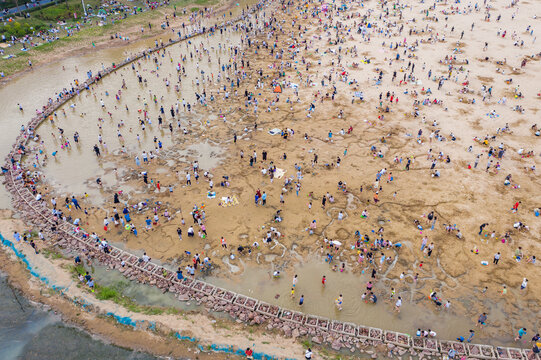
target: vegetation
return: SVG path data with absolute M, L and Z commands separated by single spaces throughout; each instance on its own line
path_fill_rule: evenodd
M 3 34 L 8 38 L 12 38 L 10 36 L 21 37 L 34 31 L 40 31 L 48 28 L 49 27 L 41 22 L 31 20 L 33 21 L 25 21 L 21 22 L 19 21 L 9 22 L 5 22 L 3 26 L 0 26 L 0 35 Z
M 137 304 L 134 300 L 124 295 L 123 292 L 130 284 L 126 281 L 121 281 L 116 283 L 111 286 L 105 286 L 98 284 L 95 280 L 94 285 L 94 294 L 97 299 L 102 300 L 108 300 L 122 306 L 130 311 L 150 315 L 171 314 L 175 315 L 180 313 L 180 310 L 173 308 L 166 308 L 154 306 L 149 306 Z M 70 269 L 75 276 L 86 274 L 86 270 L 83 265 L 72 266 Z
M 1 0 L 0 3 L 0 10 L 2 10 L 8 8 L 12 8 L 16 6 L 17 6 L 17 2 L 14 0 Z
M 67 0 L 59 4 L 51 3 L 39 8 L 33 8 L 23 12 L 23 15 L 29 13 L 30 17 L 14 15 L 12 21 L 4 22 L 4 26 L 0 26 L 0 35 L 3 34 L 7 37 L 14 36 L 19 37 L 36 32 L 52 28 L 56 26 L 58 22 L 65 22 L 68 26 L 73 25 L 80 21 L 84 15 L 84 10 L 80 0 Z M 86 0 L 84 4 L 94 9 L 98 9 L 100 5 L 100 0 Z
M 59 252 L 55 250 L 57 249 L 51 248 L 44 248 L 40 250 L 41 253 L 45 258 L 58 259 L 64 258 L 64 256 Z
M 24 51 L 21 44 L 16 42 L 14 46 L 3 48 L 4 56 L 13 55 L 10 59 L 0 59 L 1 69 L 5 77 L 27 69 L 29 60 L 37 64 L 48 57 L 42 56 L 53 52 L 57 53 L 68 46 L 72 48 L 87 47 L 95 41 L 100 41 L 111 34 L 117 32 L 121 32 L 140 24 L 150 22 L 155 23 L 163 18 L 165 8 L 159 8 L 158 10 L 138 12 L 137 16 L 129 16 L 124 19 L 113 21 L 111 15 L 103 26 L 95 26 L 89 23 L 83 24 L 80 30 L 67 37 L 65 31 L 58 33 L 59 39 L 49 42 L 34 38 L 33 42 L 42 43 L 37 46 L 27 47 Z M 12 35 L 18 37 L 44 30 L 58 28 L 58 21 L 66 21 L 64 26 L 68 27 L 80 24 L 83 12 L 80 0 L 58 0 L 58 4 L 54 3 L 45 5 L 32 11 L 29 18 L 14 16 L 11 22 L 0 23 L 0 35 L 3 34 L 9 39 Z M 172 0 L 167 7 L 169 12 L 174 8 L 180 16 L 182 10 L 197 11 L 204 7 L 217 4 L 220 0 Z M 101 0 L 85 0 L 85 5 L 90 5 L 95 12 L 100 8 Z M 146 31 L 142 38 L 150 37 L 158 33 L 161 27 L 155 26 L 150 33 Z M 142 0 L 126 2 L 130 7 L 139 6 L 144 7 Z M 77 13 L 77 19 L 73 19 L 73 13 Z M 5 1 L 13 0 L 0 0 L 3 5 Z M 98 19 L 92 16 L 93 22 Z M 190 5 L 198 6 L 190 9 Z
M 74 3 L 67 2 L 60 5 L 52 6 L 33 12 L 31 16 L 41 20 L 48 21 L 66 21 L 75 18 L 75 13 L 80 17 L 84 12 L 81 2 L 78 1 Z

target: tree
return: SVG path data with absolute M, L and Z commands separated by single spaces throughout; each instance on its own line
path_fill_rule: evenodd
M 18 0 L 15 0 L 16 6 L 16 8 L 18 11 L 19 16 L 23 16 L 21 14 L 21 8 L 20 10 Z

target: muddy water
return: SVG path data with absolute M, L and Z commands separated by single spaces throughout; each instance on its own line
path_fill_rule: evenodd
M 106 344 L 77 329 L 64 326 L 58 317 L 32 307 L 21 294 L 12 293 L 2 275 L 0 282 L 0 358 L 5 360 L 18 359 L 89 359 L 102 358 L 151 360 L 156 357 L 123 349 Z M 21 128 L 54 93 L 69 85 L 74 78 L 84 79 L 86 71 L 91 70 L 95 73 L 105 65 L 122 60 L 131 54 L 153 45 L 155 38 L 120 47 L 101 50 L 98 56 L 94 53 L 67 58 L 51 64 L 35 67 L 32 71 L 18 77 L 0 88 L 0 108 L 3 112 L 0 116 L 0 158 L 4 158 Z M 73 149 L 73 162 L 67 161 L 57 167 L 51 166 L 52 172 L 58 171 L 58 177 L 52 177 L 52 182 L 62 185 L 75 185 L 73 189 L 91 193 L 93 190 L 83 186 L 89 175 L 99 174 L 107 182 L 112 182 L 115 177 L 112 171 L 112 164 L 106 163 L 98 164 L 89 153 L 90 140 L 85 139 L 80 149 Z M 188 305 L 181 305 L 177 302 L 160 294 L 152 293 L 129 285 L 125 290 L 128 296 L 132 296 L 142 304 L 169 306 L 175 305 L 189 310 Z M 0 208 L 11 208 L 10 199 L 4 187 L 0 187 Z M 51 342 L 51 337 L 62 338 L 62 349 L 58 348 L 57 343 Z M 75 172 L 71 166 L 81 160 L 88 161 L 84 166 L 78 166 Z M 74 128 L 83 134 L 84 128 L 75 124 Z M 91 170 L 79 176 L 81 168 Z M 234 17 L 242 6 L 232 10 Z M 205 153 L 206 148 L 192 150 Z M 103 277 L 115 281 L 114 277 L 108 275 Z M 25 110 L 20 112 L 18 104 Z M 67 174 L 74 178 L 69 179 Z
M 182 100 L 193 103 L 195 99 L 194 90 L 200 93 L 209 85 L 203 83 L 202 78 L 212 73 L 217 74 L 219 65 L 215 62 L 208 62 L 208 55 L 198 56 L 194 46 L 200 51 L 205 47 L 213 58 L 220 57 L 223 63 L 230 55 L 223 45 L 233 46 L 240 45 L 240 36 L 234 32 L 207 38 L 192 39 L 192 44 L 183 43 L 169 48 L 164 56 L 159 56 L 157 64 L 152 60 L 143 60 L 136 64 L 134 70 L 129 66 L 106 78 L 90 92 L 84 92 L 64 106 L 65 114 L 59 110 L 54 124 L 47 123 L 37 131 L 42 136 L 49 160 L 43 170 L 49 182 L 59 191 L 64 190 L 79 195 L 87 192 L 97 205 L 102 195 L 95 182 L 96 177 L 100 177 L 106 188 L 116 187 L 125 170 L 120 167 L 114 174 L 115 162 L 98 160 L 91 148 L 97 143 L 100 132 L 108 150 L 101 146 L 101 151 L 119 155 L 122 145 L 117 134 L 117 128 L 125 141 L 125 149 L 132 159 L 143 151 L 155 151 L 154 136 L 163 143 L 163 147 L 167 148 L 173 143 L 168 128 L 159 129 L 157 117 L 161 114 L 159 104 L 163 104 L 165 114 L 161 115 L 167 125 L 170 118 L 169 108 L 179 101 L 181 110 L 181 127 L 191 131 L 211 124 L 219 119 L 203 119 L 196 114 L 183 112 Z M 320 261 L 314 260 L 297 266 L 295 271 L 300 277 L 295 300 L 290 295 L 292 274 L 285 274 L 281 280 L 270 280 L 269 269 L 250 267 L 234 280 L 209 279 L 214 283 L 286 308 L 303 311 L 326 317 L 410 333 L 414 333 L 417 327 L 434 329 L 442 338 L 451 338 L 467 333 L 469 320 L 449 313 L 444 313 L 411 305 L 406 301 L 400 314 L 392 313 L 392 304 L 384 303 L 386 299 L 380 297 L 377 306 L 358 301 L 369 277 L 329 271 L 328 265 Z M 151 39 L 144 44 L 131 45 L 125 49 L 106 50 L 98 61 L 91 58 L 66 64 L 66 68 L 72 69 L 78 63 L 80 79 L 87 69 L 99 67 L 101 62 L 110 63 L 126 57 L 128 53 L 137 51 L 153 44 Z M 221 153 L 219 145 L 202 142 L 177 153 L 172 159 L 197 156 L 203 169 L 216 167 L 216 155 Z M 152 294 L 151 290 L 134 287 L 130 284 L 124 291 L 142 303 L 155 305 L 163 301 L 163 307 L 172 305 L 167 298 L 160 299 L 161 294 Z M 164 85 L 167 78 L 173 85 L 178 76 L 175 68 L 182 55 L 186 55 L 187 61 L 182 63 L 188 76 L 182 78 L 182 86 L 178 93 L 173 87 Z M 121 281 L 119 273 L 107 272 L 97 269 L 106 286 Z M 63 149 L 58 141 L 59 128 L 63 129 L 72 145 L 72 149 Z M 146 109 L 153 124 L 142 131 L 138 119 Z M 342 311 L 335 310 L 334 301 L 339 294 L 344 295 L 344 307 Z M 66 72 L 59 72 L 63 77 L 62 85 L 68 83 L 75 75 L 66 76 Z M 75 144 L 72 136 L 76 130 L 81 136 L 80 144 Z M 21 120 L 25 117 L 19 114 L 16 105 L 9 110 Z M 305 302 L 302 308 L 298 305 L 298 296 L 305 294 Z M 327 287 L 321 288 L 321 277 L 325 273 L 327 277 Z M 411 291 L 397 294 L 406 299 L 411 298 Z M 147 83 L 139 83 L 136 73 L 140 73 Z M 118 89 L 122 91 L 119 102 L 115 99 Z M 241 268 L 231 263 L 231 272 Z M 158 105 L 151 100 L 155 94 L 158 100 Z M 58 151 L 56 158 L 51 157 L 52 151 Z M 124 79 L 127 89 L 120 89 Z M 100 99 L 104 102 L 106 108 L 101 108 Z M 50 88 L 46 93 L 54 92 L 55 88 Z M 125 123 L 119 128 L 120 119 Z M 175 120 L 172 126 L 179 127 Z M 221 86 L 230 85 L 222 81 Z M 226 112 L 230 109 L 216 109 Z M 24 94 L 20 87 L 20 97 Z M 19 130 L 16 126 L 13 135 Z
M 169 108 L 178 101 L 181 105 L 181 127 L 191 131 L 211 125 L 216 119 L 203 119 L 196 114 L 182 112 L 182 100 L 192 103 L 196 100 L 194 92 L 208 87 L 201 78 L 218 71 L 218 64 L 207 61 L 208 55 L 198 57 L 196 50 L 208 49 L 213 57 L 220 56 L 224 62 L 230 54 L 222 45 L 234 46 L 240 43 L 239 34 L 227 33 L 209 38 L 200 38 L 168 48 L 166 54 L 156 63 L 151 60 L 141 60 L 134 70 L 129 66 L 106 78 L 90 92 L 84 92 L 64 107 L 66 114 L 59 110 L 54 125 L 48 123 L 38 129 L 50 159 L 43 170 L 48 180 L 58 190 L 81 195 L 86 192 L 99 205 L 102 194 L 94 182 L 97 177 L 101 178 L 106 188 L 114 187 L 126 169 L 118 168 L 115 176 L 115 162 L 99 161 L 91 149 L 101 132 L 108 153 L 119 154 L 122 144 L 117 135 L 117 128 L 125 140 L 126 151 L 133 158 L 144 150 L 155 151 L 154 137 L 161 141 L 165 149 L 173 143 L 168 129 L 159 129 L 157 125 L 160 109 L 152 100 L 155 94 L 159 104 L 163 104 L 165 113 L 162 117 L 169 119 Z M 400 314 L 392 313 L 392 303 L 385 303 L 386 298 L 380 297 L 377 306 L 359 301 L 368 278 L 366 274 L 360 276 L 349 273 L 332 272 L 322 260 L 312 260 L 296 267 L 295 272 L 299 277 L 295 300 L 290 295 L 292 272 L 277 280 L 270 279 L 269 270 L 250 266 L 234 279 L 210 278 L 210 282 L 283 307 L 341 320 L 413 334 L 416 328 L 432 328 L 442 338 L 451 338 L 466 334 L 471 325 L 471 320 L 454 314 L 408 303 L 412 295 L 412 283 L 405 286 L 406 290 L 398 293 L 405 301 Z M 104 64 L 117 62 L 133 53 L 153 45 L 154 38 L 121 48 L 102 50 L 99 58 L 93 54 L 67 59 L 57 63 L 37 68 L 33 72 L 19 78 L 0 90 L 0 106 L 4 110 L 0 122 L 3 130 L 0 134 L 0 153 L 5 154 L 20 128 L 34 113 L 37 104 L 43 104 L 50 95 L 67 85 L 76 77 L 83 81 L 87 69 L 98 70 Z M 215 155 L 221 152 L 219 145 L 202 142 L 177 154 L 179 158 L 199 156 L 202 169 L 216 167 Z M 126 295 L 134 297 L 141 304 L 172 306 L 174 301 L 145 287 L 132 286 L 125 287 Z M 175 67 L 182 55 L 187 55 L 187 61 L 182 63 L 188 76 L 182 78 L 182 85 L 178 93 L 172 86 L 165 86 L 165 78 L 174 84 L 178 76 Z M 95 273 L 109 286 L 121 280 L 119 273 L 99 270 Z M 146 108 L 153 124 L 143 131 L 137 122 Z M 63 130 L 73 146 L 64 150 L 58 140 L 59 127 Z M 344 308 L 339 312 L 333 302 L 339 294 L 344 295 Z M 7 208 L 8 202 L 3 189 L 0 193 L 0 205 Z M 114 99 L 124 80 L 128 89 L 122 89 L 120 102 Z M 76 130 L 81 136 L 80 144 L 75 144 L 72 136 Z M 305 294 L 305 302 L 302 308 L 297 304 L 300 294 Z M 324 273 L 328 277 L 325 289 L 321 285 L 321 277 Z M 136 76 L 137 71 L 147 82 L 140 84 Z M 18 110 L 17 102 L 26 110 L 22 113 Z M 51 157 L 52 151 L 59 151 L 55 159 Z M 231 263 L 231 271 L 241 268 Z M 125 126 L 117 127 L 121 118 Z M 105 109 L 100 106 L 100 99 L 105 103 Z M 489 341 L 501 343 L 500 338 Z M 478 336 L 475 340 L 489 340 Z M 45 321 L 41 327 L 51 325 Z
M 7 85 L 0 88 L 0 107 L 2 111 L 0 118 L 0 154 L 2 159 L 7 154 L 20 130 L 21 125 L 25 124 L 36 114 L 36 110 L 46 103 L 47 99 L 55 93 L 70 84 L 74 78 L 83 79 L 87 70 L 91 69 L 95 72 L 101 68 L 102 63 L 106 64 L 123 59 L 130 53 L 146 46 L 140 45 L 133 45 L 126 49 L 118 48 L 102 50 L 100 57 L 96 57 L 92 54 L 67 58 L 61 61 L 36 68 L 32 71 L 13 80 Z M 0 207 L 5 208 L 10 207 L 8 196 L 3 186 L 0 190 Z M 24 112 L 20 111 L 17 104 L 22 105 Z
M 430 302 L 423 302 L 426 306 L 409 302 L 414 286 L 411 282 L 406 285 L 393 285 L 397 291 L 396 296 L 401 296 L 404 301 L 400 314 L 393 311 L 395 301 L 390 302 L 388 298 L 378 294 L 383 292 L 384 287 L 381 283 L 374 286 L 378 301 L 375 305 L 361 301 L 361 296 L 366 288 L 366 284 L 370 279 L 370 274 L 355 274 L 330 270 L 329 265 L 320 259 L 313 259 L 296 266 L 294 272 L 284 274 L 278 279 L 271 279 L 272 264 L 266 269 L 248 265 L 241 274 L 237 274 L 232 278 L 212 277 L 204 279 L 214 284 L 286 308 L 344 321 L 403 332 L 415 336 L 416 328 L 431 329 L 437 332 L 439 339 L 453 339 L 460 335 L 464 336 L 472 326 L 472 320 L 456 314 L 452 311 L 438 310 Z M 476 341 L 484 341 L 501 345 L 505 340 L 490 338 L 483 339 L 481 334 L 476 335 Z M 341 293 L 344 298 L 343 311 L 338 311 L 333 302 Z M 290 295 L 294 273 L 299 276 L 294 299 Z M 322 286 L 321 279 L 324 274 L 327 278 L 326 287 Z M 298 302 L 301 295 L 305 297 L 304 305 L 300 306 Z
M 196 103 L 195 91 L 200 94 L 209 87 L 207 76 L 217 76 L 219 64 L 214 60 L 219 57 L 223 65 L 229 57 L 230 51 L 225 49 L 225 42 L 230 46 L 240 46 L 240 36 L 233 31 L 208 37 L 199 37 L 191 41 L 172 46 L 157 58 L 157 63 L 150 59 L 140 61 L 132 67 L 128 66 L 103 79 L 91 92 L 84 92 L 67 103 L 57 114 L 54 123 L 48 122 L 38 129 L 49 160 L 43 170 L 48 181 L 57 189 L 64 189 L 78 195 L 89 194 L 91 198 L 100 198 L 100 192 L 95 180 L 100 177 L 105 189 L 117 187 L 118 177 L 124 175 L 123 168 L 114 173 L 115 165 L 96 156 L 93 150 L 94 144 L 98 144 L 101 133 L 101 152 L 118 155 L 125 151 L 135 164 L 135 155 L 142 161 L 142 152 L 168 151 L 173 142 L 173 136 L 167 126 L 170 122 L 178 133 L 178 126 L 189 131 L 201 127 L 209 120 L 191 112 L 184 111 L 183 103 Z M 215 167 L 214 155 L 221 151 L 217 146 L 203 142 L 177 154 L 180 159 L 196 153 L 202 154 L 200 161 L 202 169 Z M 177 92 L 174 86 L 179 76 L 176 69 L 178 63 L 186 68 L 186 76 L 182 76 L 182 84 Z M 73 146 L 65 148 L 58 140 L 61 128 Z M 171 118 L 170 107 L 178 105 L 180 109 L 180 123 Z M 140 123 L 145 111 L 152 124 L 142 127 Z M 158 122 L 159 115 L 164 119 L 164 127 L 159 129 Z M 80 134 L 79 144 L 74 141 L 73 136 L 76 131 Z M 214 61 L 209 62 L 209 54 L 203 54 L 205 48 Z M 137 74 L 142 76 L 144 82 L 139 82 Z M 180 56 L 186 56 L 187 60 L 183 63 Z M 223 85 L 229 87 L 229 83 L 222 81 Z M 120 92 L 120 100 L 114 98 Z M 212 95 L 207 89 L 207 98 Z M 121 89 L 124 80 L 126 88 Z M 57 156 L 51 156 L 57 150 Z M 168 87 L 166 81 L 172 83 Z M 163 147 L 159 149 L 160 141 Z
M 47 101 L 52 96 L 63 88 L 68 88 L 75 78 L 84 81 L 87 71 L 91 70 L 95 74 L 105 66 L 118 62 L 142 50 L 154 46 L 156 40 L 167 41 L 170 37 L 175 38 L 174 34 L 167 34 L 154 37 L 118 47 L 103 49 L 99 51 L 99 56 L 94 52 L 90 52 L 84 55 L 68 57 L 56 62 L 37 67 L 23 75 L 19 76 L 5 85 L 0 87 L 0 108 L 2 112 L 0 116 L 0 158 L 3 159 L 10 149 L 23 124 L 26 124 Z M 62 181 L 68 182 L 67 175 L 75 178 L 69 182 L 76 185 L 74 191 L 83 190 L 83 183 L 88 178 L 82 175 L 91 174 L 98 168 L 97 174 L 102 175 L 107 172 L 108 168 L 103 168 L 96 162 L 86 163 L 93 166 L 79 166 L 75 168 L 94 169 L 89 172 L 82 172 L 80 177 L 78 171 L 67 171 L 74 162 L 63 161 L 63 166 L 50 166 L 53 173 L 61 169 L 58 174 L 59 179 L 53 178 L 52 183 L 66 185 Z M 86 153 L 96 139 L 96 128 L 90 125 L 87 127 L 75 125 L 71 126 L 82 134 L 88 128 L 93 128 L 90 137 L 83 136 L 84 141 L 79 149 L 74 149 L 73 153 L 78 152 L 82 157 L 71 157 L 88 162 L 93 158 Z M 254 1 L 240 1 L 231 6 L 231 17 L 228 10 L 225 20 L 236 16 L 248 5 Z M 0 208 L 11 208 L 10 199 L 8 194 L 2 186 L 0 192 Z M 186 100 L 191 99 L 193 95 L 188 86 L 191 81 L 184 81 L 183 92 L 187 91 Z M 90 112 L 88 116 L 93 126 L 96 119 L 92 116 L 98 112 Z M 229 36 L 219 38 L 223 45 L 224 40 L 237 42 Z M 211 19 L 205 19 L 204 23 L 211 24 Z M 130 119 L 135 120 L 134 116 L 126 116 L 126 120 Z M 110 85 L 114 83 L 113 79 L 108 79 Z M 23 107 L 23 111 L 19 111 L 19 104 Z M 178 50 L 174 54 L 178 60 Z M 84 122 L 79 117 L 79 123 Z M 110 133 L 116 136 L 116 131 Z M 199 38 L 193 42 L 200 42 Z M 202 64 L 202 69 L 207 66 Z M 111 99 L 115 94 L 110 94 Z
M 6 277 L 0 273 L 0 310 L 0 344 L 0 358 L 5 359 L 14 359 L 21 354 L 28 340 L 37 334 L 44 328 L 59 321 L 59 317 L 53 316 L 45 312 L 34 309 L 22 295 L 16 291 L 11 289 L 7 284 Z
M 103 286 L 113 287 L 119 291 L 123 295 L 133 300 L 138 304 L 142 305 L 153 306 L 168 308 L 174 308 L 185 311 L 195 310 L 199 309 L 195 302 L 181 302 L 176 299 L 172 293 L 162 293 L 158 288 L 145 285 L 132 281 L 127 280 L 119 271 L 108 271 L 106 267 L 94 266 L 92 274 L 97 279 L 99 279 L 99 284 Z
M 63 326 L 59 316 L 37 308 L 31 304 L 17 291 L 12 289 L 7 285 L 5 276 L 0 273 L 0 359 L 5 360 L 26 359 L 46 360 L 53 359 L 61 360 L 68 359 L 118 359 L 151 360 L 156 358 L 150 355 L 132 351 L 113 346 L 94 338 L 82 331 L 71 327 Z M 51 338 L 62 339 L 62 350 L 58 349 L 57 342 L 51 342 Z
M 54 360 L 73 359 L 82 360 L 105 359 L 134 360 L 154 360 L 158 358 L 148 354 L 122 348 L 107 344 L 99 340 L 80 330 L 58 324 L 54 324 L 46 327 L 28 341 L 18 359 L 33 360 Z M 55 342 L 51 342 L 51 338 L 58 339 L 62 339 L 62 352 L 60 352 Z

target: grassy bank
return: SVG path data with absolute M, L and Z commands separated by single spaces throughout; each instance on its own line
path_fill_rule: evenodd
M 184 8 L 190 11 L 217 4 L 219 0 L 172 0 L 168 6 L 141 12 L 136 15 L 129 16 L 125 19 L 113 20 L 109 18 L 105 24 L 96 25 L 97 18 L 92 18 L 95 23 L 83 25 L 80 30 L 69 36 L 64 35 L 59 39 L 52 42 L 45 42 L 37 46 L 31 47 L 23 52 L 21 43 L 4 49 L 5 55 L 15 55 L 8 59 L 0 59 L 0 67 L 6 78 L 27 69 L 29 59 L 35 65 L 51 60 L 50 54 L 55 54 L 57 58 L 69 52 L 95 48 L 94 47 L 106 46 L 112 34 L 118 33 L 129 36 L 133 40 L 151 37 L 163 32 L 159 25 L 163 21 L 165 14 L 172 14 L 176 7 L 177 15 L 181 15 Z M 12 27 L 18 22 L 18 27 L 38 29 L 51 27 L 53 23 L 35 16 L 27 19 L 23 18 L 14 18 L 14 22 L 8 26 Z M 70 0 L 65 4 L 54 6 L 37 11 L 35 13 L 45 12 L 44 18 L 50 16 L 51 12 L 58 7 L 67 6 L 78 7 L 75 3 L 69 6 L 70 1 L 75 1 L 80 6 L 80 0 Z M 74 19 L 70 19 L 66 26 L 74 25 L 78 22 Z M 145 27 L 144 35 L 139 30 L 142 23 Z M 153 23 L 152 31 L 148 29 L 147 23 Z M 122 40 L 117 40 L 117 44 L 123 44 Z M 138 3 L 128 3 L 135 7 Z

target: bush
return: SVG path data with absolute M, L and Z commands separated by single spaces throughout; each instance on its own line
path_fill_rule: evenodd
M 20 37 L 25 35 L 31 32 L 30 27 L 28 24 L 22 24 L 18 22 L 12 22 L 14 23 L 9 23 L 0 29 L 0 33 L 5 34 L 7 38 L 8 37 L 13 36 Z
M 4 26 L 0 26 L 0 35 L 3 34 L 9 39 L 12 35 L 17 37 L 21 37 L 25 35 L 45 29 L 48 27 L 44 24 L 40 24 L 26 23 L 12 22 L 14 23 L 8 23 Z

